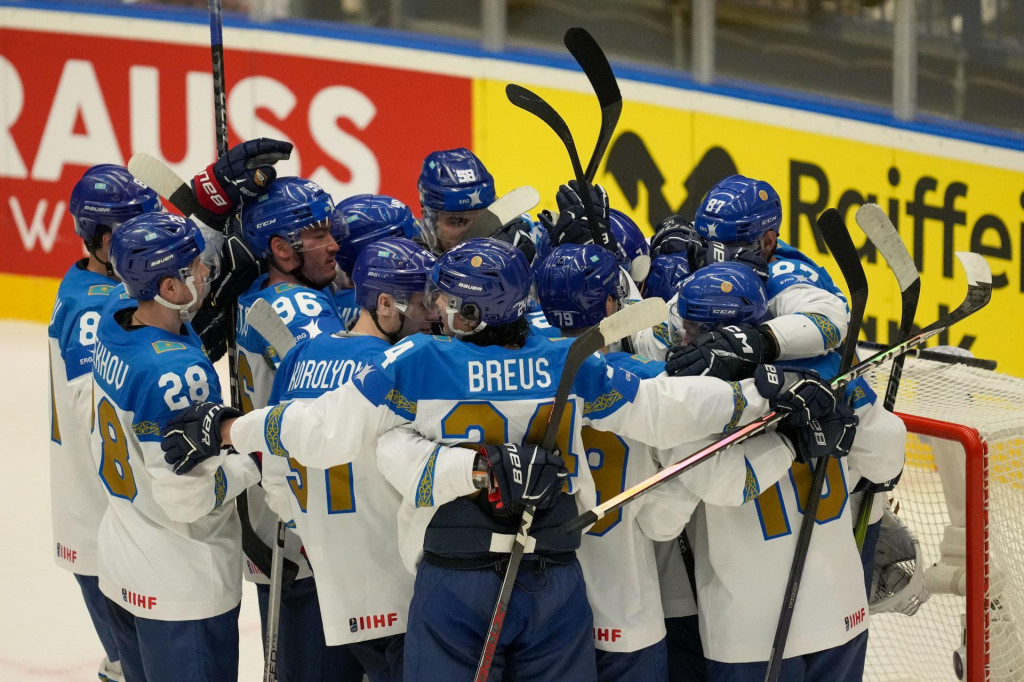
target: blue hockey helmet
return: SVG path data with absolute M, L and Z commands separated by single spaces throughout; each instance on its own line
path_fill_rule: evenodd
M 270 241 L 275 236 L 283 237 L 297 252 L 302 250 L 301 230 L 323 225 L 329 226 L 334 207 L 332 197 L 316 183 L 307 179 L 296 177 L 277 178 L 265 194 L 252 201 L 242 203 L 241 220 L 243 237 L 258 258 L 267 258 L 270 254 Z
M 644 234 L 632 219 L 624 213 L 614 208 L 609 208 L 608 214 L 610 230 L 617 244 L 618 258 L 620 264 L 630 275 L 634 282 L 639 283 L 644 281 L 648 275 L 651 263 L 649 245 Z
M 606 317 L 606 302 L 609 295 L 621 303 L 628 297 L 628 285 L 623 281 L 625 276 L 612 252 L 598 245 L 563 244 L 557 247 L 548 255 L 537 269 L 536 276 L 537 295 L 546 319 L 550 325 L 563 329 L 573 329 L 593 326 Z
M 758 241 L 762 235 L 769 231 L 778 233 L 781 220 L 781 201 L 779 195 L 769 183 L 739 175 L 732 175 L 719 182 L 704 197 L 697 211 L 694 223 L 696 231 L 707 240 L 730 244 L 751 244 Z
M 674 312 L 681 319 L 697 324 L 702 332 L 710 331 L 719 324 L 736 323 L 759 324 L 765 318 L 767 311 L 767 298 L 763 281 L 752 269 L 740 263 L 725 262 L 710 264 L 694 273 L 684 280 L 678 289 L 678 297 Z
M 676 294 L 680 283 L 693 272 L 690 263 L 689 254 L 685 251 L 658 255 L 652 260 L 650 271 L 646 280 L 643 293 L 644 298 L 659 297 L 668 302 Z
M 422 206 L 427 210 L 455 212 L 482 209 L 491 204 L 496 198 L 493 178 L 481 161 L 472 151 L 464 148 L 436 151 L 428 155 L 424 160 L 418 182 L 419 195 Z
M 352 277 L 355 287 L 355 298 L 360 307 L 367 310 L 376 310 L 379 294 L 384 293 L 394 296 L 398 309 L 404 313 L 411 295 L 424 292 L 430 274 L 437 262 L 434 256 L 422 246 L 404 237 L 389 237 L 376 241 L 367 248 L 362 249 L 355 262 L 352 272 Z
M 361 194 L 350 197 L 338 203 L 334 210 L 332 218 L 332 232 L 338 241 L 339 250 L 335 257 L 339 267 L 346 273 L 351 275 L 358 256 L 366 246 L 379 240 L 394 237 L 402 237 L 410 239 L 419 235 L 419 226 L 410 208 L 398 200 L 386 195 Z
M 125 167 L 113 164 L 99 164 L 88 169 L 72 190 L 68 208 L 74 220 L 75 233 L 89 244 L 95 240 L 98 228 L 105 227 L 112 230 L 130 218 L 145 213 L 163 211 L 163 206 L 157 193 L 130 174 Z
M 443 236 L 439 234 L 440 212 L 456 213 L 481 211 L 495 201 L 496 196 L 493 178 L 478 157 L 466 148 L 432 152 L 425 158 L 418 181 L 418 189 L 424 226 L 422 237 L 432 249 L 438 252 L 451 247 L 459 238 L 459 227 L 468 225 L 468 215 L 464 225 L 459 224 L 457 218 L 452 219 L 458 224 L 451 226 L 453 234 Z
M 204 254 L 205 241 L 199 228 L 192 222 L 176 215 L 165 213 L 145 213 L 130 219 L 113 232 L 110 247 L 110 257 L 116 274 L 124 283 L 127 293 L 138 301 L 157 300 L 166 306 L 184 311 L 203 296 L 203 292 L 197 292 L 194 285 L 193 261 Z M 167 277 L 183 280 L 193 295 L 193 300 L 184 306 L 166 302 L 159 296 L 160 282 Z M 208 283 L 216 277 L 215 262 L 206 262 L 211 271 L 205 278 Z
M 458 336 L 482 331 L 487 325 L 502 325 L 514 322 L 524 315 L 528 306 L 532 279 L 529 263 L 521 250 L 507 243 L 488 238 L 473 238 L 457 245 L 442 255 L 431 272 L 427 288 L 427 298 L 432 304 L 439 293 L 444 293 L 448 300 L 447 310 L 438 311 L 446 317 L 448 329 Z M 471 332 L 462 332 L 455 328 L 454 314 L 479 323 Z

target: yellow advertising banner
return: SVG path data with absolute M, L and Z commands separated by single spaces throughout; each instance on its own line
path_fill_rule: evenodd
M 925 326 L 962 302 L 967 285 L 954 254 L 961 249 L 984 254 L 993 271 L 994 293 L 991 305 L 931 343 L 965 347 L 978 357 L 997 360 L 1001 371 L 1024 377 L 1024 358 L 1014 347 L 1024 325 L 1017 314 L 1024 306 L 1024 155 L 982 145 L 868 124 L 843 125 L 841 118 L 721 98 L 710 106 L 675 107 L 682 98 L 669 98 L 673 107 L 632 100 L 626 94 L 622 116 L 596 179 L 607 189 L 611 204 L 629 214 L 649 234 L 656 223 L 676 211 L 691 219 L 703 194 L 717 181 L 735 172 L 771 182 L 784 201 L 781 237 L 824 265 L 839 284 L 843 280 L 814 227 L 814 220 L 825 208 L 838 207 L 861 249 L 871 292 L 861 337 L 885 343 L 894 341 L 900 313 L 899 291 L 891 272 L 855 225 L 856 208 L 871 201 L 886 209 L 916 262 L 922 278 L 922 293 L 916 323 Z M 542 205 L 553 209 L 556 187 L 573 176 L 565 146 L 543 122 L 506 101 L 503 81 L 477 80 L 474 86 L 474 147 L 498 181 L 499 192 L 527 183 L 541 191 Z M 563 115 L 575 137 L 584 168 L 592 151 L 601 118 L 594 94 L 528 85 Z M 843 135 L 829 134 L 830 118 Z

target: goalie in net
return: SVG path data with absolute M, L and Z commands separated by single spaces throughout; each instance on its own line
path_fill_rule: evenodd
M 1024 396 L 1024 380 L 971 366 L 952 358 L 942 361 L 914 358 L 906 361 L 896 408 L 908 425 L 906 468 L 893 492 L 891 510 L 887 510 L 875 563 L 876 579 L 873 584 L 871 634 L 865 680 L 1020 680 L 1024 674 L 1024 639 L 1018 622 L 1024 610 L 1024 520 L 1020 511 L 1024 506 L 1024 420 L 1019 412 Z M 889 369 L 882 365 L 869 379 L 875 387 L 884 386 Z M 883 546 L 895 525 L 910 534 L 894 538 L 892 546 Z

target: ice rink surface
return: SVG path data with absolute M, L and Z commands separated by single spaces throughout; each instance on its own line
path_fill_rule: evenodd
M 83 682 L 97 679 L 96 671 L 103 654 L 73 575 L 53 563 L 51 540 L 48 437 L 48 363 L 45 324 L 0 320 L 0 330 L 6 350 L 0 358 L 0 375 L 3 387 L 0 405 L 0 437 L 5 473 L 0 479 L 0 510 L 6 529 L 1 536 L 5 544 L 0 554 L 0 680 L 42 682 Z M 240 681 L 260 681 L 263 669 L 259 619 L 254 586 L 245 585 L 240 622 Z

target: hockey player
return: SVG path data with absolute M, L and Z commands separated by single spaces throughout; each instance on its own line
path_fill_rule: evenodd
M 480 159 L 470 150 L 463 148 L 431 152 L 424 160 L 418 182 L 418 188 L 423 220 L 422 238 L 427 247 L 436 255 L 440 255 L 462 241 L 465 231 L 482 210 L 494 202 L 496 197 L 494 180 Z
M 161 213 L 145 213 L 125 222 L 110 239 L 110 262 L 126 288 L 127 298 L 109 300 L 98 323 L 93 367 L 94 393 L 93 453 L 109 502 L 98 533 L 99 587 L 107 599 L 108 612 L 126 681 L 228 680 L 238 677 L 238 618 L 241 596 L 239 522 L 232 499 L 260 479 L 256 462 L 247 455 L 218 454 L 193 467 L 185 467 L 176 476 L 160 450 L 161 434 L 173 413 L 196 401 L 221 399 L 218 377 L 187 321 L 201 303 L 217 264 L 202 261 L 204 241 L 197 227 L 182 217 Z
M 264 459 L 264 485 L 271 505 L 283 519 L 292 519 L 314 571 L 326 643 L 331 646 L 345 645 L 367 672 L 371 682 L 402 682 L 403 643 L 414 579 L 401 563 L 394 517 L 401 498 L 378 471 L 375 450 L 357 453 L 353 462 L 326 469 L 304 466 L 293 459 L 270 457 Z M 351 268 L 361 312 L 351 331 L 319 336 L 294 348 L 283 360 L 276 377 L 270 403 L 312 399 L 348 380 L 374 357 L 408 335 L 428 331 L 439 318 L 424 307 L 424 288 L 435 258 L 420 246 L 405 238 L 395 237 L 375 241 L 371 248 L 364 249 Z
M 579 553 L 593 610 L 599 681 L 668 680 L 669 671 L 665 637 L 666 627 L 655 546 L 646 531 L 657 537 L 673 531 L 691 515 L 700 498 L 676 480 L 597 522 L 583 537 Z M 537 293 L 548 321 L 571 337 L 621 308 L 626 276 L 609 252 L 595 245 L 567 244 L 557 247 L 537 271 Z M 671 463 L 679 458 L 672 452 L 657 453 L 636 440 L 584 426 L 581 434 L 600 502 L 653 475 L 661 464 Z M 793 459 L 789 443 L 772 434 L 741 444 L 702 467 L 702 479 L 726 487 L 726 492 L 713 492 L 714 488 L 693 487 L 706 496 L 742 498 L 744 475 L 728 478 L 717 475 L 722 457 L 745 463 L 761 477 L 785 471 Z M 610 365 L 622 367 L 643 378 L 656 377 L 664 371 L 663 363 L 619 352 L 605 356 Z M 684 590 L 689 587 L 686 573 L 669 576 L 679 584 L 665 585 L 666 592 Z M 696 607 L 686 614 L 693 619 L 696 633 Z M 689 454 L 697 446 L 683 448 L 679 455 Z M 765 305 L 762 292 L 761 314 Z M 671 661 L 679 669 L 679 660 Z
M 346 329 L 350 326 L 360 314 L 361 308 L 357 302 L 351 277 L 353 267 L 361 251 L 369 244 L 388 237 L 404 237 L 410 239 L 420 237 L 420 228 L 408 206 L 392 197 L 385 195 L 362 194 L 350 197 L 338 203 L 331 218 L 332 231 L 339 248 L 335 257 L 339 272 L 334 288 L 334 299 Z
M 378 465 L 405 500 L 399 515 L 403 562 L 418 573 L 406 637 L 405 676 L 411 680 L 468 675 L 475 668 L 501 578 L 498 573 L 513 542 L 517 505 L 525 500 L 541 509 L 534 522 L 533 542 L 508 611 L 491 674 L 497 679 L 505 669 L 522 679 L 593 679 L 593 646 L 590 612 L 574 551 L 580 538 L 562 536 L 555 527 L 595 501 L 592 477 L 581 461 L 580 422 L 660 445 L 675 445 L 750 419 L 773 405 L 800 421 L 830 413 L 836 403 L 830 391 L 811 378 L 791 376 L 763 397 L 754 382 L 732 385 L 702 376 L 681 381 L 662 376 L 640 383 L 634 374 L 609 366 L 597 354 L 586 358 L 575 376 L 570 415 L 563 419 L 558 455 L 521 442 L 539 438 L 569 344 L 529 333 L 524 316 L 532 278 L 524 255 L 512 246 L 494 240 L 471 239 L 443 255 L 430 275 L 447 337 L 411 336 L 387 350 L 345 384 L 309 403 L 294 402 L 239 417 L 211 405 L 181 414 L 177 423 L 188 440 L 165 442 L 169 458 L 184 464 L 211 456 L 226 442 L 323 468 L 345 463 L 378 440 Z M 408 448 L 404 426 L 415 435 L 445 445 Z M 485 444 L 468 447 L 450 447 L 466 441 Z M 564 480 L 569 496 L 559 495 Z
M 813 475 L 812 467 L 828 454 L 845 454 L 820 445 L 815 438 L 784 426 L 779 429 L 793 440 L 798 458 L 782 480 L 750 475 L 742 507 L 705 499 L 692 524 L 701 636 L 710 680 L 763 680 L 795 546 L 801 512 Z M 870 388 L 860 379 L 846 389 L 859 425 L 847 457 L 828 459 L 827 492 L 823 495 L 786 647 L 781 680 L 861 680 L 867 638 L 866 604 L 859 558 L 850 530 L 849 489 L 859 476 L 882 481 L 901 469 L 905 431 L 901 421 L 881 408 Z M 700 345 L 702 336 L 734 326 L 764 324 L 750 301 L 757 299 L 761 282 L 751 269 L 737 263 L 724 263 L 703 268 L 682 283 L 676 304 L 689 341 Z M 833 352 L 823 356 L 780 363 L 777 367 L 810 367 L 829 377 L 838 370 L 838 354 Z M 745 361 L 721 354 L 732 375 L 751 371 Z M 823 433 L 846 428 L 846 418 L 817 422 Z
M 105 654 L 98 673 L 101 680 L 122 680 L 116 646 L 107 623 L 106 602 L 97 585 L 96 535 L 107 504 L 106 492 L 95 474 L 89 441 L 92 389 L 93 350 L 101 308 L 118 282 L 109 259 L 109 245 L 113 230 L 130 218 L 144 213 L 164 210 L 157 194 L 130 175 L 123 166 L 104 164 L 89 168 L 72 190 L 69 206 L 76 234 L 83 240 L 88 256 L 73 263 L 60 283 L 48 329 L 51 393 L 50 475 L 51 483 L 51 506 L 56 564 L 74 573 Z
M 258 299 L 269 301 L 298 342 L 345 329 L 328 286 L 334 281 L 338 246 L 331 233 L 331 219 L 336 209 L 331 197 L 317 184 L 304 178 L 286 177 L 275 180 L 264 194 L 241 204 L 242 236 L 255 255 L 263 261 L 265 271 L 239 299 L 236 336 L 239 348 L 238 376 L 243 390 L 243 412 L 267 406 L 279 358 L 266 340 L 246 322 L 246 311 Z M 301 541 L 289 531 L 284 556 L 299 567 L 294 582 L 282 591 L 277 673 L 281 681 L 331 679 L 348 674 L 358 679 L 359 671 L 347 651 L 326 648 L 314 581 L 307 560 L 301 555 Z M 253 487 L 247 496 L 249 520 L 262 542 L 270 547 L 276 542 L 278 517 L 267 506 L 262 487 Z M 269 594 L 269 576 L 248 557 L 244 565 L 244 577 L 256 584 L 262 623 L 266 623 Z
M 674 349 L 669 355 L 668 372 L 684 376 L 707 374 L 729 380 L 736 378 L 717 360 L 722 352 L 736 355 L 753 364 L 822 356 L 838 346 L 846 334 L 849 313 L 844 297 L 825 270 L 798 251 L 780 240 L 781 200 L 768 182 L 735 175 L 722 180 L 706 194 L 696 214 L 695 229 L 706 241 L 706 263 L 740 260 L 766 277 L 771 319 L 759 326 L 729 325 L 697 343 Z

